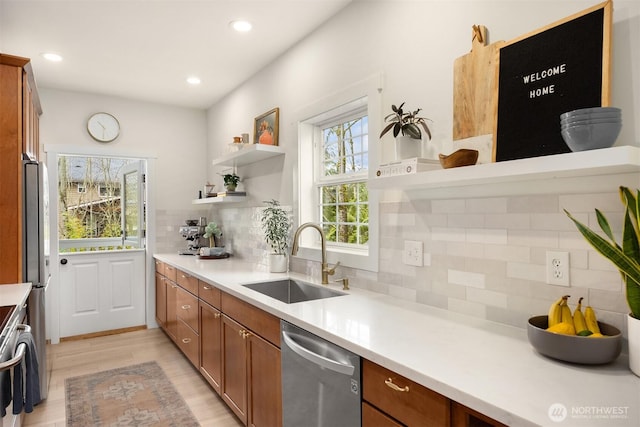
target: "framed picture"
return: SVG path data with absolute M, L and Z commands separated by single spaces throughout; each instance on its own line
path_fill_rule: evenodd
M 254 144 L 278 145 L 279 114 L 279 109 L 277 107 L 255 118 L 254 123 Z

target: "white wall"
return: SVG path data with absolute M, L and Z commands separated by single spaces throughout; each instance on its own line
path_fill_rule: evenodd
M 434 142 L 439 145 L 448 143 L 452 137 L 453 62 L 456 58 L 468 53 L 471 47 L 471 28 L 473 24 L 483 24 L 489 29 L 489 41 L 510 40 L 597 4 L 593 1 L 558 2 L 552 1 L 359 1 L 349 6 L 323 26 L 208 111 L 209 155 L 214 157 L 222 153 L 234 135 L 247 131 L 252 133 L 253 118 L 276 106 L 280 107 L 280 145 L 287 149 L 284 170 L 289 170 L 296 159 L 297 137 L 296 112 L 334 92 L 339 91 L 376 73 L 384 73 L 383 112 L 388 113 L 391 104 L 405 101 L 410 108 L 421 107 L 425 116 L 433 120 Z M 640 4 L 635 1 L 616 1 L 614 5 L 612 104 L 623 109 L 624 125 L 617 144 L 640 144 L 640 123 L 633 120 L 640 112 Z M 278 198 L 286 204 L 291 202 L 292 186 L 290 179 L 273 179 L 249 181 L 252 193 Z M 391 161 L 391 137 L 384 139 L 382 161 Z M 255 176 L 260 171 L 240 170 L 248 177 Z M 214 180 L 216 170 L 210 169 L 209 175 Z
M 297 118 L 306 107 L 377 73 L 384 74 L 382 100 L 385 114 L 393 103 L 407 102 L 409 108 L 421 107 L 433 121 L 434 143 L 447 146 L 452 136 L 453 61 L 471 50 L 471 25 L 480 23 L 489 29 L 489 42 L 508 41 L 595 5 L 594 1 L 355 1 L 323 26 L 208 110 L 208 156 L 219 156 L 234 135 L 251 130 L 254 117 L 276 106 L 280 108 L 280 144 L 287 152 L 284 160 L 268 161 L 238 170 L 249 194 L 258 195 L 243 207 L 209 213 L 215 217 L 251 218 L 251 206 L 257 206 L 262 199 L 277 198 L 287 206 L 295 201 L 292 175 L 297 159 Z M 531 314 L 544 313 L 550 301 L 567 289 L 545 284 L 545 252 L 551 249 L 568 251 L 571 257 L 572 293 L 587 298 L 602 318 L 624 329 L 626 308 L 623 289 L 617 272 L 590 249 L 561 210 L 565 207 L 587 218 L 596 206 L 614 214 L 621 211 L 614 188 L 611 193 L 595 194 L 481 198 L 461 200 L 413 200 L 405 195 L 398 199 L 383 194 L 378 231 L 380 235 L 380 271 L 376 274 L 346 268 L 340 275 L 349 275 L 353 284 L 397 297 L 522 327 Z M 617 145 L 640 145 L 640 55 L 640 2 L 618 0 L 614 3 L 612 105 L 623 108 L 624 124 Z M 400 264 L 403 239 L 424 241 L 427 265 L 418 268 Z M 391 137 L 376 146 L 372 137 L 371 149 L 382 149 L 381 161 L 391 161 Z M 242 234 L 244 240 L 259 241 L 259 230 L 248 230 L 258 235 L 247 238 L 247 230 L 234 229 L 234 224 L 226 223 L 227 234 Z M 315 264 L 294 260 L 291 267 L 296 271 L 319 273 Z M 239 254 L 258 259 L 255 250 L 236 248 Z M 217 171 L 210 166 L 208 175 L 214 180 Z
M 186 205 L 198 196 L 198 189 L 202 187 L 207 160 L 203 154 L 206 138 L 206 112 L 198 109 L 191 109 L 90 94 L 39 88 L 43 111 L 41 118 L 41 142 L 45 147 L 58 144 L 112 150 L 119 153 L 128 152 L 155 157 L 157 169 L 161 171 L 156 178 L 157 191 L 155 202 L 156 209 L 168 209 L 180 205 Z M 86 122 L 90 115 L 101 110 L 112 114 L 119 120 L 121 127 L 121 134 L 115 141 L 105 144 L 94 141 L 86 131 Z

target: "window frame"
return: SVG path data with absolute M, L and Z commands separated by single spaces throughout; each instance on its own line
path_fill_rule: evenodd
M 368 119 L 368 172 L 357 177 L 353 177 L 351 181 L 363 181 L 368 183 L 375 174 L 379 161 L 379 147 L 374 143 L 375 137 L 380 131 L 381 103 L 380 99 L 382 79 L 380 75 L 374 75 L 339 92 L 331 95 L 305 108 L 297 113 L 298 133 L 298 154 L 296 187 L 294 193 L 294 217 L 299 225 L 309 221 L 319 223 L 318 194 L 309 183 L 310 179 L 315 180 L 320 165 L 314 162 L 313 174 L 309 174 L 308 163 L 312 162 L 317 140 L 316 132 L 322 132 L 316 128 L 320 124 L 335 121 L 339 118 L 348 116 L 358 110 L 366 112 Z M 373 272 L 377 272 L 379 263 L 379 198 L 378 191 L 368 188 L 369 204 L 369 235 L 368 246 L 361 248 L 340 246 L 333 244 L 327 246 L 327 260 L 331 265 L 339 261 L 341 265 Z M 300 249 L 296 257 L 312 261 L 321 261 L 320 234 L 306 231 L 300 235 Z

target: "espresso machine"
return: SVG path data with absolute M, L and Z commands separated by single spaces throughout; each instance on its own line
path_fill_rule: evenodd
M 207 222 L 205 217 L 201 217 L 200 220 L 186 220 L 186 225 L 179 226 L 179 233 L 187 242 L 187 249 L 178 252 L 181 255 L 197 255 L 200 248 L 208 246 L 208 242 L 202 237 L 205 233 L 205 229 Z

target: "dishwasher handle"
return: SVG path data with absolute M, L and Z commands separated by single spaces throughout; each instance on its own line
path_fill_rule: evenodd
M 352 364 L 345 364 L 323 356 L 316 353 L 298 344 L 290 335 L 296 335 L 282 330 L 282 335 L 286 345 L 299 356 L 317 365 L 345 375 L 353 375 L 355 368 Z

